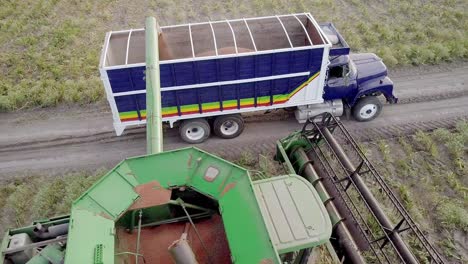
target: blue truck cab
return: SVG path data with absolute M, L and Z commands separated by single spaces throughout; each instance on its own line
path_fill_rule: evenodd
M 382 104 L 377 96 L 383 95 L 388 103 L 397 103 L 398 99 L 393 94 L 393 83 L 387 75 L 387 67 L 378 56 L 372 53 L 350 54 L 350 50 L 348 45 L 344 39 L 339 33 L 332 23 L 325 23 L 320 26 L 333 45 L 330 51 L 329 58 L 328 74 L 325 82 L 323 98 L 326 101 L 341 100 L 345 109 L 350 109 L 356 121 L 369 121 L 377 117 L 380 113 L 382 108 Z

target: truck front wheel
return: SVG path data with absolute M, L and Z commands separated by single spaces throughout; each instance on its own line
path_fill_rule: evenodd
M 219 116 L 214 120 L 213 127 L 214 132 L 217 136 L 225 139 L 229 139 L 234 138 L 238 136 L 243 132 L 244 126 L 244 122 L 243 118 L 239 115 L 222 115 L 224 116 Z
M 361 122 L 370 121 L 374 119 L 379 115 L 381 111 L 383 106 L 379 99 L 375 96 L 365 96 L 367 97 L 360 98 L 356 104 L 353 108 L 353 116 L 356 120 Z
M 186 142 L 191 144 L 195 144 L 204 142 L 210 135 L 210 126 L 208 122 L 202 118 L 194 119 L 184 120 L 181 124 L 179 128 L 179 133 L 182 139 Z

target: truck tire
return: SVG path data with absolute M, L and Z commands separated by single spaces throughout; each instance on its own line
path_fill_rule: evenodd
M 365 96 L 367 97 L 360 98 L 352 110 L 353 114 L 353 117 L 358 121 L 363 122 L 370 121 L 376 118 L 381 112 L 383 106 L 379 99 L 375 96 Z
M 228 139 L 234 138 L 238 136 L 243 132 L 244 128 L 244 122 L 243 118 L 239 115 L 222 115 L 224 116 L 219 116 L 215 118 L 213 125 L 214 134 L 221 138 Z
M 210 135 L 210 126 L 207 120 L 202 118 L 194 119 L 184 120 L 181 124 L 179 128 L 179 133 L 182 139 L 186 142 L 191 144 L 195 144 L 204 142 Z

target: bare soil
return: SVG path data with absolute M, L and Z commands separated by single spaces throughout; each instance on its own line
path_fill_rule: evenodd
M 59 175 L 69 172 L 86 170 L 93 171 L 101 167 L 110 168 L 125 158 L 145 154 L 146 141 L 144 128 L 128 129 L 122 137 L 116 137 L 113 130 L 111 114 L 106 104 L 96 104 L 85 107 L 77 106 L 30 110 L 23 112 L 0 114 L 0 178 L 7 178 L 11 176 L 36 174 Z M 346 120 L 345 124 L 358 139 L 365 140 L 395 136 L 420 130 L 430 130 L 440 127 L 452 127 L 457 120 L 468 118 L 468 107 L 467 64 L 457 65 L 448 71 L 443 71 L 438 67 L 427 68 L 423 73 L 419 74 L 420 68 L 412 69 L 416 74 L 408 75 L 409 70 L 396 74 L 392 78 L 395 84 L 395 92 L 402 103 L 394 105 L 385 105 L 382 115 L 372 122 L 362 123 Z M 243 134 L 237 138 L 229 140 L 212 137 L 205 142 L 195 146 L 226 157 L 234 157 L 245 151 L 260 153 L 271 150 L 277 140 L 302 127 L 291 114 L 278 110 L 267 114 L 259 113 L 248 115 L 246 128 Z M 164 148 L 168 150 L 188 146 L 178 136 L 177 129 L 164 129 Z
M 416 135 L 406 135 L 399 137 L 364 143 L 362 145 L 367 157 L 375 164 L 393 190 L 398 194 L 400 199 L 413 218 L 427 234 L 428 239 L 440 250 L 449 263 L 466 263 L 468 259 L 468 222 L 466 218 L 468 214 L 468 170 L 467 166 L 468 162 L 468 141 L 460 140 L 466 150 L 462 154 L 462 164 L 466 164 L 462 168 L 455 163 L 452 155 L 447 147 L 448 142 L 437 140 L 433 133 L 428 135 L 427 140 L 433 144 L 433 148 L 427 149 L 420 139 L 421 131 Z M 452 129 L 451 136 L 455 137 L 457 131 Z

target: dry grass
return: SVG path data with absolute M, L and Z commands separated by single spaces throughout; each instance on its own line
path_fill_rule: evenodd
M 96 181 L 103 174 L 103 170 L 92 175 L 88 174 L 70 174 L 59 178 L 55 177 L 39 177 L 31 176 L 19 178 L 10 182 L 3 182 L 0 188 L 0 234 L 3 234 L 5 228 L 10 228 L 23 226 L 30 223 L 35 220 L 69 213 L 71 204 L 76 199 Z
M 256 155 L 249 152 L 243 152 L 239 154 L 238 158 L 234 160 L 234 163 L 250 170 L 252 180 L 258 180 L 268 178 L 274 176 L 282 175 L 287 174 L 286 170 L 277 162 L 273 160 L 273 153 L 263 153 Z
M 105 32 L 111 30 L 143 27 L 144 16 L 151 15 L 157 16 L 162 25 L 218 19 L 233 18 L 310 11 L 318 21 L 333 21 L 355 52 L 377 52 L 389 66 L 429 64 L 468 58 L 468 42 L 467 33 L 468 23 L 467 14 L 464 10 L 466 4 L 463 0 L 427 1 L 380 1 L 371 3 L 361 0 L 346 1 L 316 0 L 255 0 L 225 1 L 173 0 L 139 1 L 107 0 L 91 1 L 63 0 L 21 1 L 5 0 L 1 2 L 0 15 L 0 68 L 2 75 L 0 82 L 0 111 L 8 111 L 33 107 L 46 107 L 64 103 L 78 103 L 83 104 L 104 100 L 104 91 L 98 75 L 98 60 Z
M 466 164 L 468 157 L 468 138 L 466 134 L 468 130 L 468 122 L 462 120 L 454 130 L 438 129 L 431 133 L 419 131 L 414 135 L 391 140 L 377 144 L 368 144 L 369 151 L 378 151 L 383 158 L 379 160 L 378 156 L 371 156 L 370 160 L 382 168 L 381 172 L 385 172 L 384 176 L 398 194 L 402 202 L 416 220 L 431 237 L 436 238 L 435 243 L 439 245 L 445 255 L 451 263 L 466 263 L 467 254 L 462 253 L 468 245 L 458 238 L 468 236 L 468 182 Z M 399 144 L 391 144 L 392 141 Z

